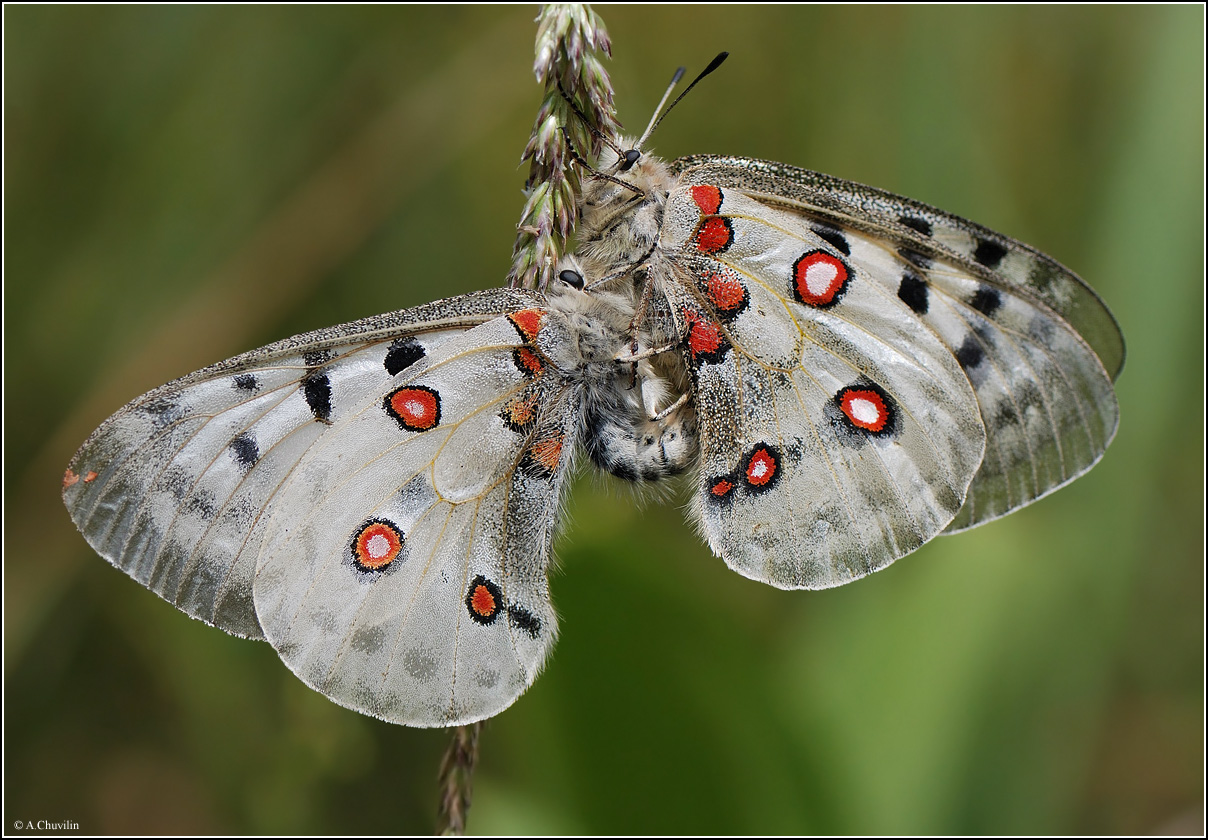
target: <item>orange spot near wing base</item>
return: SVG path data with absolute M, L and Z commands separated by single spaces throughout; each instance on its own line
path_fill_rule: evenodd
M 540 330 L 546 311 L 539 309 L 526 309 L 512 313 L 507 316 L 526 342 L 531 342 L 535 340 Z

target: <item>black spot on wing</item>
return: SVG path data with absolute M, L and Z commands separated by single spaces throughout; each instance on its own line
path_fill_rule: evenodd
M 259 457 L 258 444 L 250 433 L 245 432 L 232 440 L 228 447 L 237 464 L 246 470 L 253 466 Z
M 811 225 L 811 230 L 818 236 L 846 256 L 850 256 L 851 251 L 849 243 L 841 230 L 832 226 L 816 223 Z
M 1028 274 L 1028 281 L 1031 286 L 1043 295 L 1051 294 L 1054 288 L 1064 277 L 1064 273 L 1048 261 L 1043 259 L 1034 259 Z
M 984 359 L 984 352 L 980 342 L 974 334 L 968 334 L 954 355 L 963 369 L 967 371 L 980 365 Z
M 907 270 L 903 275 L 898 290 L 898 297 L 913 311 L 918 314 L 925 314 L 928 310 L 928 285 L 924 279 L 911 270 Z
M 978 238 L 973 255 L 974 260 L 985 267 L 995 269 L 1008 252 L 1004 246 L 989 240 Z
M 426 352 L 421 344 L 413 338 L 398 339 L 391 343 L 384 361 L 384 367 L 391 376 L 395 375 L 414 364 L 425 356 Z
M 540 620 L 525 608 L 513 605 L 507 605 L 506 610 L 509 621 L 516 628 L 523 631 L 532 638 L 538 638 L 542 626 Z
M 176 501 L 182 502 L 193 488 L 197 477 L 191 472 L 184 469 L 178 464 L 174 464 L 165 469 L 158 483 L 162 487 L 168 490 Z
M 899 223 L 916 231 L 926 236 L 932 236 L 932 225 L 927 220 L 920 217 L 909 216 L 903 215 L 898 218 Z
M 985 315 L 990 316 L 1002 305 L 1001 294 L 997 289 L 984 285 L 979 287 L 969 302 L 970 306 Z
M 314 371 L 305 378 L 302 383 L 304 396 L 313 415 L 318 422 L 330 423 L 332 390 L 329 376 L 324 371 Z
M 334 357 L 332 352 L 328 350 L 318 350 L 316 351 L 308 351 L 303 354 L 304 363 L 309 367 L 318 367 L 323 365 L 330 361 Z
M 1018 382 L 1014 390 L 1014 396 L 1015 402 L 1019 409 L 1025 413 L 1029 410 L 1042 410 L 1044 406 L 1044 398 L 1040 387 L 1034 382 L 1025 379 Z
M 241 390 L 252 392 L 258 390 L 259 386 L 257 378 L 253 374 L 247 373 L 245 374 L 240 374 L 234 377 L 233 383 L 235 387 Z
M 1013 403 L 1008 399 L 1003 399 L 996 404 L 990 413 L 989 425 L 993 429 L 1002 429 L 1016 424 L 1020 422 L 1020 417 Z

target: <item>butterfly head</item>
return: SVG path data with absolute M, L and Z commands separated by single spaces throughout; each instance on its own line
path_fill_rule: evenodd
M 606 148 L 600 160 L 600 177 L 590 177 L 585 180 L 579 208 L 581 221 L 577 234 L 576 252 L 581 261 L 584 277 L 605 278 L 631 267 L 636 267 L 650 254 L 657 242 L 667 196 L 675 180 L 667 164 L 657 156 L 641 153 L 636 157 Z M 635 150 L 637 145 L 625 137 L 618 148 Z M 629 160 L 633 161 L 627 169 L 623 168 Z

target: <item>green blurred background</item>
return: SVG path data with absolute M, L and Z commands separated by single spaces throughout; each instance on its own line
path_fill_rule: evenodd
M 552 586 L 563 629 L 555 654 L 533 690 L 485 728 L 469 830 L 484 833 L 1120 833 L 1203 830 L 1203 11 L 1202 7 L 826 8 L 681 6 L 599 8 L 614 42 L 613 74 L 622 121 L 640 131 L 676 64 L 697 70 L 722 48 L 732 56 L 656 133 L 659 154 L 726 153 L 777 159 L 903 193 L 984 223 L 1045 250 L 1086 277 L 1116 312 L 1128 342 L 1118 439 L 1092 474 L 1025 511 L 962 536 L 940 539 L 879 575 L 829 593 L 780 592 L 730 573 L 682 520 L 682 496 L 642 501 L 598 478 L 577 483 Z M 436 768 L 448 734 L 391 726 L 337 707 L 295 680 L 267 645 L 238 640 L 190 620 L 98 559 L 74 530 L 59 500 L 60 476 L 77 444 L 123 402 L 171 377 L 297 332 L 503 283 L 526 172 L 516 167 L 541 95 L 531 75 L 534 8 L 5 7 L 5 832 L 18 820 L 76 821 L 84 833 L 424 833 L 434 828 Z

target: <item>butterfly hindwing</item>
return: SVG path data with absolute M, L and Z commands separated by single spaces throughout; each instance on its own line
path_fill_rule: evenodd
M 511 316 L 503 316 L 455 337 L 394 379 L 388 393 L 368 396 L 352 406 L 348 417 L 307 451 L 285 485 L 268 523 L 255 583 L 255 608 L 269 640 L 300 679 L 343 705 L 392 721 L 423 726 L 454 725 L 490 716 L 510 704 L 535 678 L 557 631 L 546 576 L 559 496 L 574 445 L 576 395 L 556 373 L 544 371 Z
M 949 531 L 961 530 L 1005 514 L 1071 481 L 1098 462 L 1115 432 L 1118 411 L 1110 377 L 1123 363 L 1123 343 L 1114 320 L 1095 293 L 1073 274 L 1043 254 L 982 227 L 908 199 L 806 170 L 760 161 L 702 156 L 674 162 L 686 183 L 708 182 L 709 188 L 749 197 L 765 208 L 756 215 L 793 214 L 909 308 L 918 322 L 935 334 L 964 369 L 976 393 L 987 436 L 985 458 Z
M 972 389 L 958 363 L 936 337 L 920 329 L 910 310 L 794 213 L 769 209 L 736 192 L 691 186 L 671 192 L 662 239 L 691 279 L 666 285 L 675 309 L 683 313 L 687 361 L 694 374 L 702 458 L 701 515 L 710 544 L 737 572 L 785 588 L 821 588 L 839 585 L 883 567 L 938 534 L 958 511 L 983 454 L 984 434 Z

